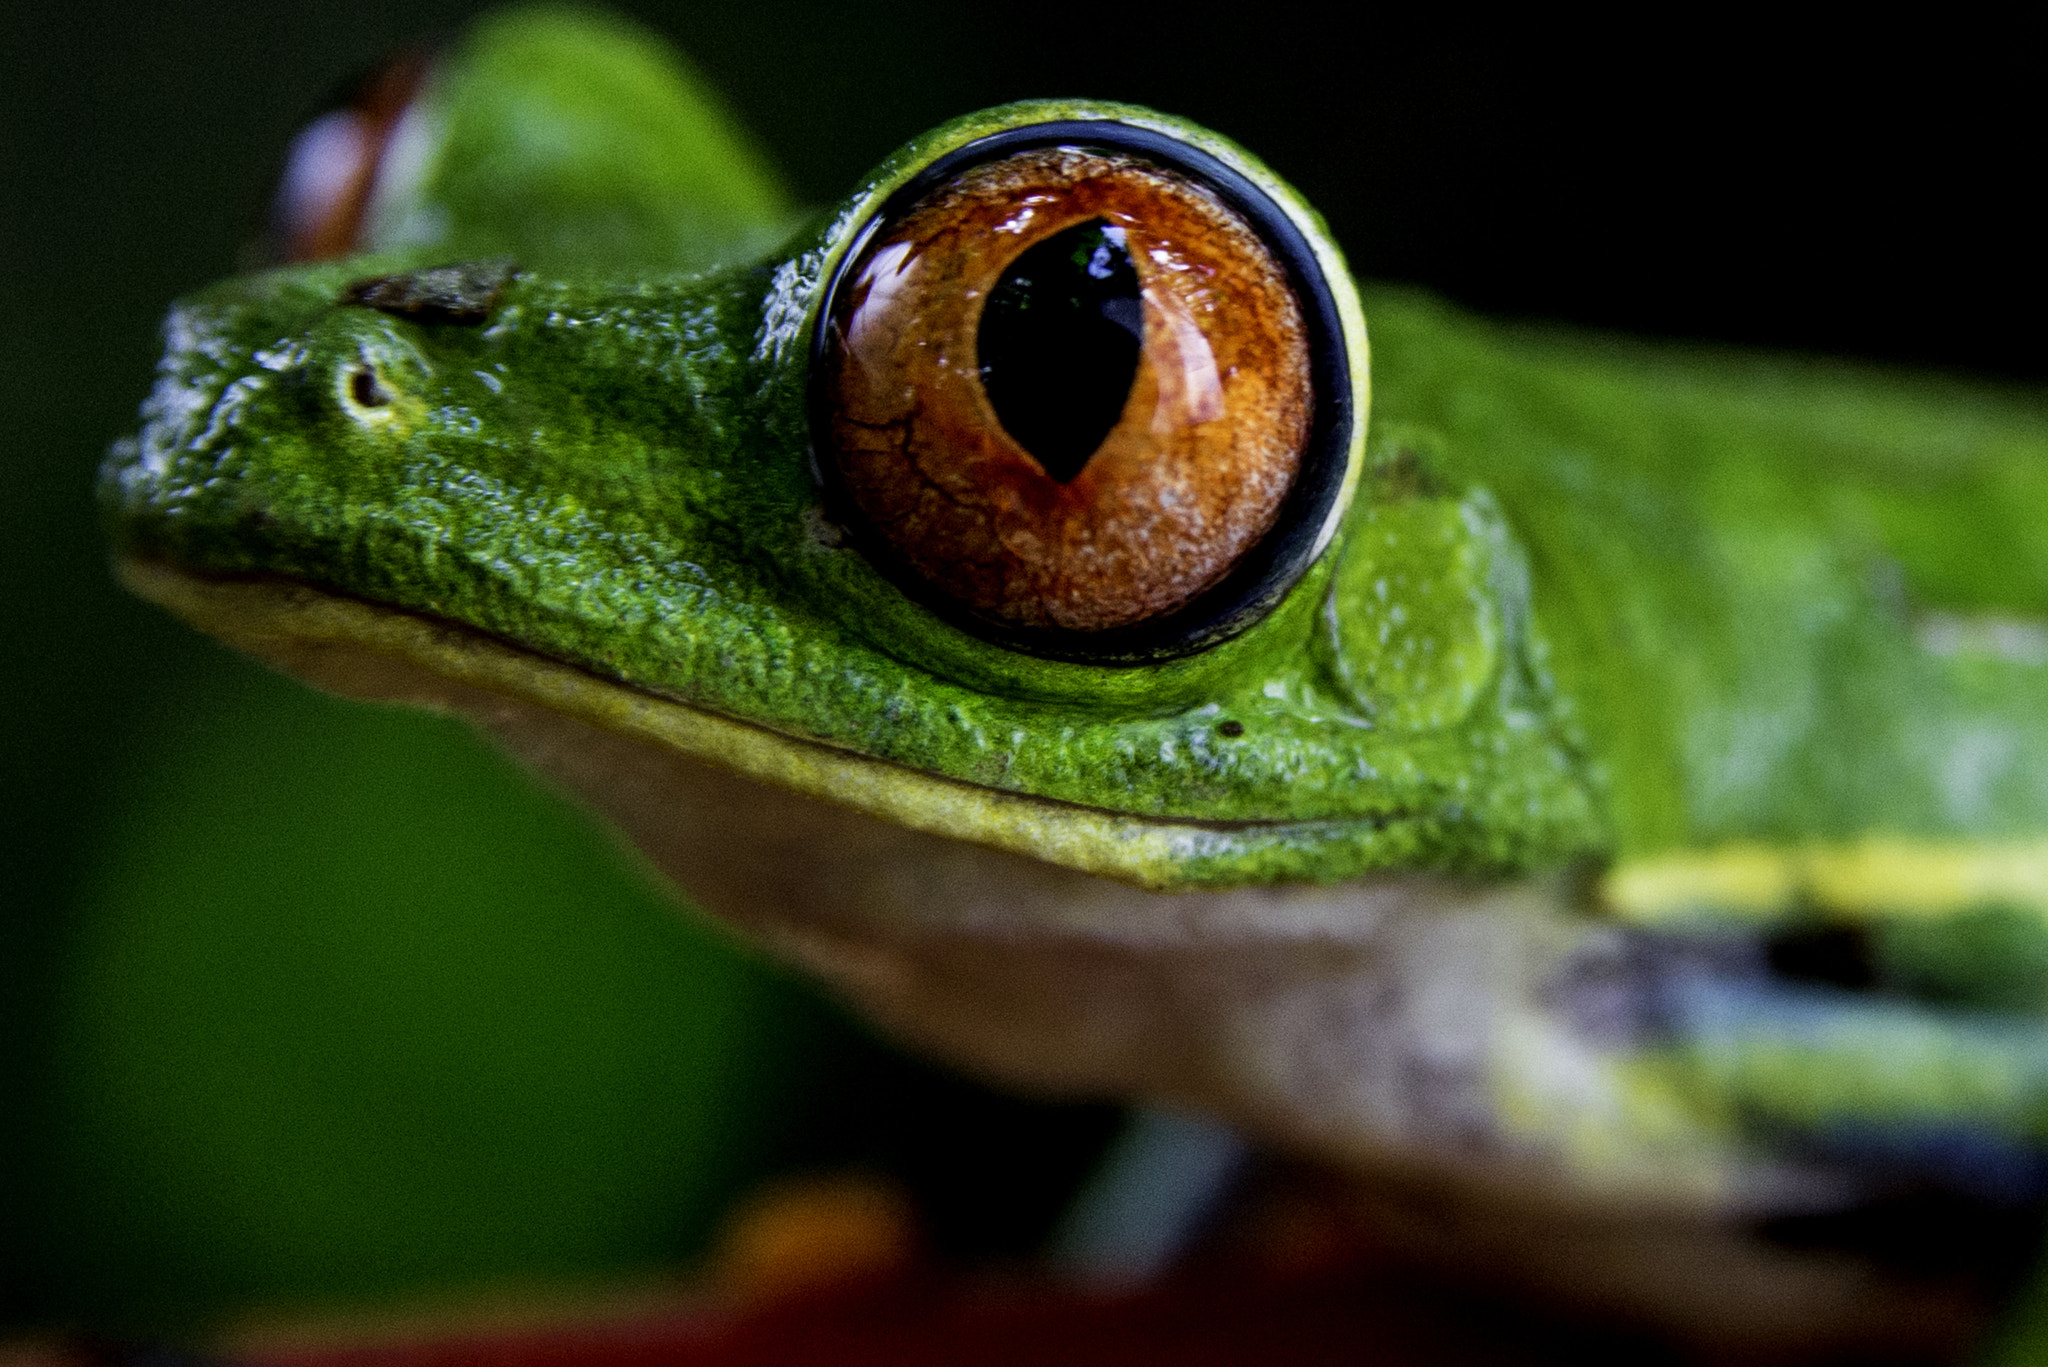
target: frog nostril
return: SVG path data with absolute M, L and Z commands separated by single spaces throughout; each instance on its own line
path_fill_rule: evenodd
M 392 400 L 392 396 L 381 384 L 374 370 L 368 367 L 360 367 L 352 373 L 349 380 L 349 395 L 360 407 L 373 408 L 387 406 Z

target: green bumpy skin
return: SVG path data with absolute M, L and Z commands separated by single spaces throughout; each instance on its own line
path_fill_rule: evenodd
M 2048 832 L 2048 422 L 2032 397 L 1777 359 L 1729 357 L 1499 327 L 1400 291 L 1371 292 L 1374 390 L 1358 495 L 1324 558 L 1264 622 L 1197 657 L 1138 668 L 1028 659 L 975 639 L 912 605 L 824 523 L 806 444 L 807 345 L 822 280 L 887 193 L 935 157 L 987 132 L 1050 118 L 1123 118 L 1219 150 L 1283 203 L 1299 200 L 1244 152 L 1184 122 L 1125 107 L 1053 101 L 1009 106 L 954 121 L 895 154 L 841 205 L 762 260 L 744 255 L 787 211 L 721 123 L 621 29 L 610 58 L 573 37 L 589 21 L 531 10 L 487 25 L 420 106 L 446 155 L 375 206 L 378 254 L 234 279 L 179 304 L 142 432 L 110 455 L 102 493 L 121 553 L 209 576 L 275 575 L 471 628 L 640 691 L 966 784 L 1190 827 L 1202 834 L 1155 883 L 1217 885 L 1424 868 L 1493 875 L 1746 842 L 1773 846 L 1879 835 L 1931 842 L 2026 840 Z M 471 201 L 495 140 L 567 106 L 556 135 L 574 144 L 577 96 L 601 76 L 696 155 L 587 175 L 526 173 L 517 235 Z M 521 265 L 483 327 L 438 326 L 336 301 L 360 277 L 510 251 Z M 503 72 L 546 63 L 550 43 L 576 49 L 584 69 L 529 108 L 478 97 Z M 391 402 L 366 408 L 353 387 L 364 371 Z

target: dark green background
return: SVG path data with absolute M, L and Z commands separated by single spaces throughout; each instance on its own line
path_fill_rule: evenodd
M 0 1324 L 172 1328 L 254 1300 L 379 1297 L 506 1276 L 596 1278 L 684 1257 L 702 1242 L 721 1196 L 764 1167 L 859 1162 L 896 1171 L 919 1192 L 946 1248 L 980 1255 L 1026 1248 L 1109 1121 L 1103 1113 L 1029 1110 L 891 1057 L 810 998 L 669 915 L 611 848 L 447 725 L 329 703 L 267 676 L 120 594 L 107 579 L 90 499 L 92 466 L 144 394 L 164 302 L 230 268 L 251 236 L 287 139 L 330 90 L 389 47 L 452 29 L 474 6 L 440 0 L 333 7 L 249 3 L 159 7 L 9 1 L 0 18 L 0 700 Z M 1022 96 L 1076 94 L 1146 102 L 1212 124 L 1258 152 L 1323 208 L 1361 273 L 1418 281 L 1488 311 L 2045 379 L 2036 34 L 1863 28 L 1796 41 L 1764 28 L 1572 32 L 1358 10 L 1338 34 L 1279 4 L 1202 8 L 753 3 L 627 8 L 682 42 L 812 202 L 827 201 L 901 139 L 964 109 Z

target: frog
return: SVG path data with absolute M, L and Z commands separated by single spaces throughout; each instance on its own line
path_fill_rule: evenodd
M 293 261 L 211 286 L 172 307 L 154 388 L 99 475 L 118 576 L 135 592 L 261 660 L 333 693 L 461 715 L 612 825 L 692 905 L 809 973 L 911 1047 L 1019 1091 L 1190 1109 L 1346 1175 L 1361 1203 L 1429 1231 L 1415 1242 L 1592 1313 L 1619 1307 L 1688 1341 L 1866 1347 L 1914 1343 L 1952 1306 L 1850 1260 L 1757 1237 L 1760 1224 L 1846 1216 L 1926 1193 L 1997 1212 L 2034 1208 L 2048 1175 L 2048 413 L 2037 395 L 1960 381 L 1487 322 L 1413 290 L 1357 282 L 1315 210 L 1249 151 L 1185 120 L 1127 104 L 1038 99 L 966 115 L 910 141 L 823 213 L 800 213 L 707 88 L 650 36 L 591 10 L 504 11 L 299 145 L 279 236 Z

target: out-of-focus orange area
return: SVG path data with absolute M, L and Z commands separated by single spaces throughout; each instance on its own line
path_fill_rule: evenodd
M 815 1292 L 841 1290 L 901 1277 L 912 1266 L 918 1243 L 915 1212 L 909 1197 L 896 1185 L 874 1175 L 837 1178 L 793 1177 L 774 1180 L 738 1203 L 710 1263 L 710 1280 L 723 1299 L 737 1306 L 761 1306 Z

